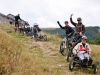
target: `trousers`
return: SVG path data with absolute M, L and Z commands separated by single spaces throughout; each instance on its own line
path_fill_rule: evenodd
M 80 53 L 80 52 L 76 55 L 78 56 L 80 60 L 82 60 L 86 58 L 89 60 L 89 54 L 85 52 L 84 53 Z

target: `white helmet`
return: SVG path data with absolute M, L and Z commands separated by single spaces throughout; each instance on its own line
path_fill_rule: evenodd
M 82 39 L 86 39 L 87 41 L 87 37 L 86 36 L 82 36 Z

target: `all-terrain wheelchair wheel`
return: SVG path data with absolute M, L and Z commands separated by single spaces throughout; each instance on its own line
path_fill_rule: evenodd
M 99 63 L 100 62 L 96 61 L 93 66 L 94 70 L 95 75 L 96 74 L 98 70 L 98 67 Z
M 82 67 L 84 68 L 88 68 L 92 67 L 94 73 L 96 74 L 98 70 L 98 68 L 99 62 L 97 60 L 93 65 L 92 63 L 93 61 L 91 57 L 90 57 L 88 61 L 87 62 L 84 58 L 84 61 L 79 60 L 79 57 L 75 56 L 74 56 L 70 62 L 69 65 L 69 70 L 72 71 L 76 64 L 78 64 Z
M 47 41 L 47 35 L 44 35 L 43 37 L 44 41 Z

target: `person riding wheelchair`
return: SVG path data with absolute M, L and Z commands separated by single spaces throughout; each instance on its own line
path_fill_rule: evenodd
M 35 24 L 33 28 L 33 35 L 31 38 L 31 40 L 34 36 L 35 41 L 37 41 L 39 39 L 44 39 L 44 41 L 47 41 L 47 35 L 43 35 L 42 32 L 43 31 L 39 28 L 38 24 Z
M 92 63 L 93 61 L 91 57 L 91 49 L 88 43 L 87 42 L 87 37 L 86 36 L 82 36 L 82 38 L 81 42 L 76 45 L 73 49 L 72 51 L 73 53 L 73 57 L 71 61 L 70 60 L 69 69 L 70 70 L 72 71 L 74 66 L 76 65 L 74 64 L 78 64 L 81 65 L 81 66 L 86 68 L 92 66 L 93 70 L 94 68 L 94 73 L 98 72 L 97 71 L 98 61 L 96 61 L 93 65 Z
M 85 63 L 89 61 L 90 56 L 91 52 L 91 49 L 88 43 L 86 43 L 87 41 L 87 37 L 86 36 L 82 36 L 82 42 L 77 44 L 73 49 L 73 54 L 77 56 L 78 57 L 80 58 L 78 59 L 82 61 L 80 62 L 85 62 Z

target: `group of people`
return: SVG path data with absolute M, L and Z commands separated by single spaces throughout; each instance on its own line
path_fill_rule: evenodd
M 63 22 L 65 23 L 65 24 L 64 28 L 63 25 L 62 27 L 59 21 L 57 21 L 58 25 L 63 29 L 64 29 L 66 34 L 66 38 L 71 38 L 74 34 L 74 37 L 72 41 L 72 45 L 73 49 L 72 51 L 75 56 L 79 57 L 79 58 L 82 62 L 87 58 L 89 60 L 91 52 L 91 49 L 88 43 L 87 42 L 87 37 L 84 35 L 86 30 L 85 27 L 85 25 L 83 25 L 82 20 L 79 16 L 79 18 L 77 18 L 77 23 L 73 22 L 72 18 L 73 14 L 71 14 L 70 17 L 70 21 L 73 26 L 75 26 L 75 32 L 71 26 L 70 27 L 68 21 Z
M 15 27 L 17 27 L 20 31 L 21 33 L 21 29 L 22 30 L 29 32 L 32 32 L 32 29 L 28 26 L 30 25 L 23 25 L 22 27 L 22 23 L 19 23 L 23 20 L 20 18 L 20 14 L 19 14 L 15 16 Z M 41 31 L 42 31 L 39 27 L 37 23 L 35 23 L 33 27 L 33 30 L 34 34 L 39 34 L 37 35 L 41 36 Z M 26 26 L 27 26 L 27 27 L 26 28 Z
M 58 25 L 63 29 L 64 29 L 66 34 L 66 38 L 71 38 L 74 34 L 74 37 L 72 41 L 72 43 L 73 51 L 72 49 L 73 54 L 78 56 L 81 61 L 82 61 L 86 58 L 89 59 L 91 53 L 91 49 L 88 43 L 87 42 L 87 37 L 84 35 L 86 30 L 85 29 L 85 25 L 83 25 L 82 20 L 81 18 L 77 18 L 77 23 L 73 22 L 72 18 L 73 14 L 71 14 L 70 17 L 70 21 L 73 26 L 75 26 L 75 32 L 71 26 L 69 26 L 69 22 L 67 21 L 64 22 L 65 24 L 64 28 L 60 23 L 61 22 L 57 21 Z M 41 35 L 41 30 L 38 26 L 38 24 L 35 24 L 33 28 L 34 28 L 34 33 L 40 33 L 37 35 Z M 18 22 L 19 24 L 19 20 L 21 20 L 20 15 L 19 13 L 16 17 L 15 15 L 15 28 L 18 24 L 18 28 L 19 26 Z
M 20 14 L 19 14 L 15 16 L 15 25 L 16 29 L 19 29 L 21 34 L 21 31 L 31 32 L 32 30 L 29 25 L 28 22 L 23 23 L 21 17 L 20 19 Z

